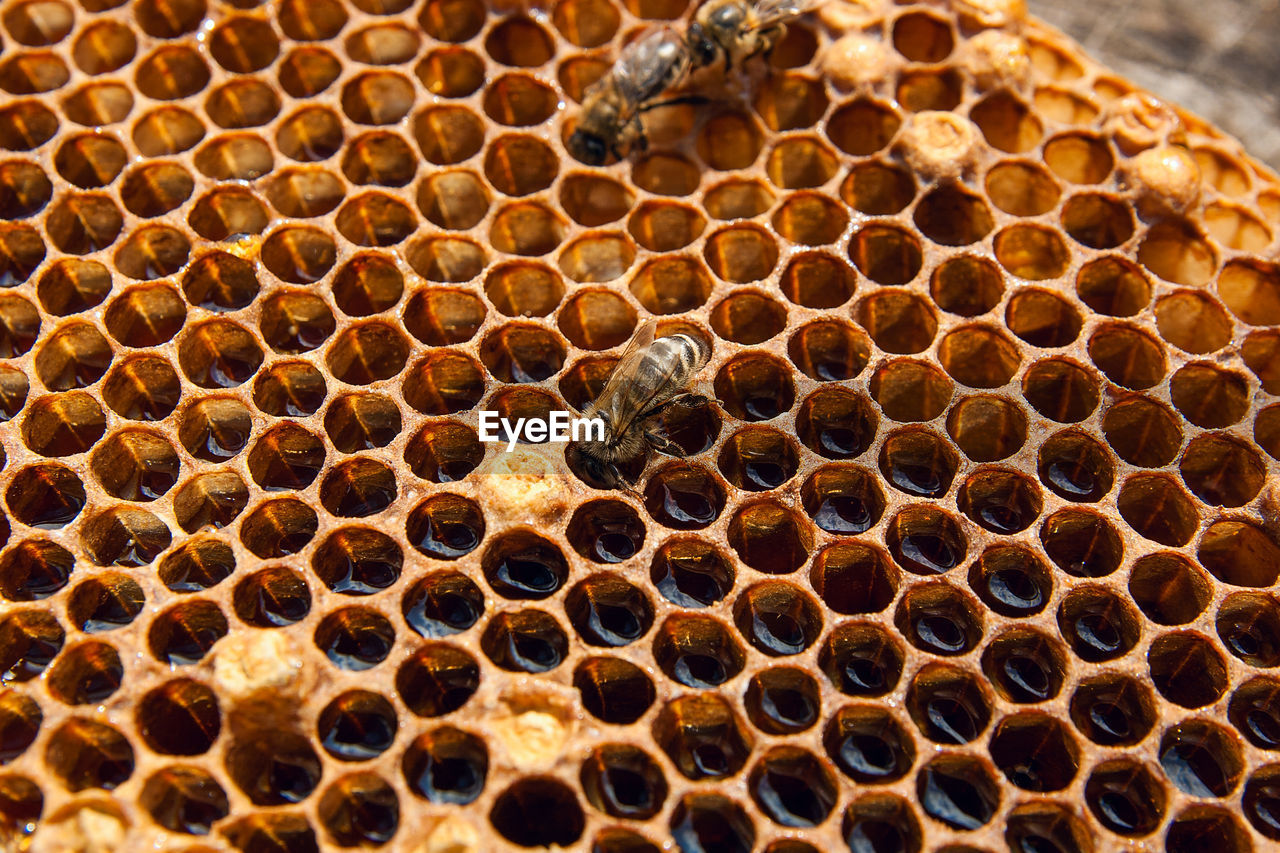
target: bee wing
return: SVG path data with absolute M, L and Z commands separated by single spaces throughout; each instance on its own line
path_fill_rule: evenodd
M 764 29 L 800 16 L 821 6 L 826 0 L 759 0 L 754 7 L 756 21 L 753 22 L 753 29 Z
M 624 395 L 619 392 L 632 381 L 627 377 L 633 377 L 637 371 L 637 367 L 644 358 L 655 339 L 656 323 L 652 320 L 646 320 L 636 331 L 624 350 L 619 362 L 614 369 L 594 404 L 596 410 L 608 408 L 613 399 Z
M 677 83 L 687 67 L 689 60 L 688 50 L 682 35 L 669 26 L 650 28 L 621 52 L 613 71 L 619 87 L 630 102 L 637 105 L 650 100 Z

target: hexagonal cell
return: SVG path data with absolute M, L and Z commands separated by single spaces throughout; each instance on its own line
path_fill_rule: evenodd
M 376 757 L 392 745 L 397 731 L 396 714 L 388 700 L 376 693 L 363 690 L 350 690 L 334 698 L 320 711 L 317 721 L 317 739 L 328 754 L 341 761 L 358 761 Z
M 336 449 L 346 454 L 385 446 L 391 443 L 401 431 L 402 423 L 400 411 L 390 398 L 378 394 L 358 393 L 339 396 L 327 408 L 324 421 L 325 430 Z
M 178 480 L 180 469 L 179 459 L 173 448 L 163 436 L 153 432 L 135 429 L 116 432 L 108 440 L 97 445 L 90 458 L 91 468 L 106 492 L 114 497 L 134 501 L 151 501 L 163 496 Z
M 594 717 L 607 723 L 623 725 L 631 724 L 644 715 L 655 700 L 656 694 L 652 679 L 635 665 L 619 658 L 605 657 L 591 657 L 579 664 L 573 676 L 574 687 L 579 691 L 584 708 Z
M 405 620 L 414 631 L 427 638 L 440 638 L 466 630 L 476 623 L 485 610 L 483 594 L 477 586 L 463 574 L 449 570 L 441 570 L 429 574 L 419 580 L 405 595 L 402 601 L 402 610 Z
M 922 831 L 913 807 L 906 801 L 893 794 L 885 793 L 869 793 L 859 797 L 845 810 L 841 825 L 841 835 L 851 850 L 863 848 L 873 849 L 884 837 L 906 850 L 917 850 L 921 848 Z
M 1004 718 L 995 728 L 989 747 L 992 759 L 1010 782 L 1024 790 L 1040 792 L 1058 791 L 1070 784 L 1079 768 L 1079 748 L 1065 724 L 1053 717 L 1038 713 L 1024 713 Z
M 359 772 L 341 778 L 327 787 L 318 804 L 319 815 L 329 833 L 338 844 L 345 847 L 382 845 L 393 837 L 399 825 L 399 802 L 395 790 L 378 775 L 368 772 Z
M 538 673 L 550 671 L 562 664 L 568 653 L 568 638 L 556 619 L 545 611 L 527 609 L 518 611 L 500 613 L 491 618 L 481 637 L 481 648 L 489 659 L 500 668 L 509 672 Z
M 528 530 L 515 530 L 492 539 L 486 547 L 481 561 L 485 579 L 498 595 L 509 600 L 540 600 L 553 595 L 565 582 L 569 574 L 568 564 L 559 547 L 550 541 Z M 432 498 L 457 514 L 468 513 L 471 518 L 478 517 L 479 510 L 468 502 L 463 504 L 455 497 L 452 504 Z M 482 521 L 478 534 L 483 535 Z M 475 521 L 471 520 L 475 536 Z
M 1012 154 L 1026 153 L 1037 147 L 1043 135 L 1043 126 L 1035 111 L 1009 91 L 998 91 L 986 96 L 971 108 L 969 117 L 979 128 L 987 142 L 997 149 Z M 1046 163 L 1057 172 L 1052 163 L 1048 163 L 1046 154 Z
M 124 671 L 118 654 L 112 646 L 102 642 L 86 641 L 65 650 L 49 671 L 48 681 L 50 693 L 60 701 L 72 705 L 99 704 L 115 693 L 122 683 L 124 676 Z
M 229 576 L 235 569 L 235 554 L 227 544 L 215 538 L 191 538 L 163 558 L 158 568 L 158 576 L 169 590 L 180 593 L 199 592 L 214 587 Z
M 653 737 L 683 775 L 692 780 L 723 778 L 737 774 L 743 767 L 750 752 L 752 739 L 742 722 L 726 701 L 715 693 L 684 695 L 667 703 L 653 723 Z
M 485 307 L 479 298 L 464 290 L 440 287 L 419 289 L 406 304 L 404 315 L 405 328 L 420 341 L 429 345 L 442 347 L 464 342 L 471 339 L 484 321 Z
M 1277 783 L 1277 777 L 1280 773 L 1274 763 L 1261 768 L 1251 776 L 1244 790 L 1243 801 L 1244 812 L 1249 821 L 1256 830 L 1268 839 L 1275 840 L 1280 839 L 1280 821 L 1275 820 L 1275 812 L 1280 796 L 1280 787 Z
M 47 740 L 45 759 L 51 772 L 72 792 L 95 788 L 113 790 L 129 779 L 135 767 L 135 753 L 126 737 L 116 729 L 104 723 L 84 718 L 72 717 L 57 728 Z
M 908 589 L 895 610 L 894 623 L 900 633 L 918 648 L 930 654 L 945 656 L 964 654 L 976 646 L 982 635 L 982 619 L 979 606 L 969 596 L 947 583 L 939 581 L 922 584 Z
M 23 683 L 36 678 L 46 670 L 62 649 L 65 639 L 65 632 L 53 616 L 41 610 L 31 609 L 13 609 L 0 623 L 0 671 L 8 683 Z
M 33 402 L 22 424 L 23 441 L 31 450 L 45 457 L 62 457 L 86 452 L 100 440 L 105 430 L 105 415 L 96 401 L 87 392 L 65 392 L 40 398 Z
M 239 582 L 234 589 L 232 601 L 236 616 L 249 625 L 260 628 L 282 627 L 303 620 L 311 609 L 311 596 L 306 583 L 301 576 L 285 567 L 275 567 L 262 570 L 246 577 Z
M 870 385 L 871 395 L 889 418 L 902 422 L 922 422 L 934 420 L 944 411 L 953 394 L 953 385 L 943 372 L 929 363 L 910 359 L 901 359 L 884 364 L 873 376 Z
M 740 673 L 745 663 L 745 655 L 741 646 L 720 621 L 713 617 L 694 615 L 674 615 L 665 620 L 655 632 L 653 644 L 654 658 L 664 673 L 677 682 L 693 688 L 713 687 L 724 683 Z
M 931 506 L 914 505 L 903 508 L 892 518 L 885 533 L 886 542 L 895 561 L 906 570 L 919 575 L 943 574 L 963 562 L 967 546 L 966 538 L 960 526 L 952 516 Z
M 170 530 L 162 520 L 150 512 L 134 507 L 116 506 L 88 519 L 81 529 L 81 544 L 90 558 L 99 565 L 116 565 L 137 567 L 149 564 L 172 543 Z M 175 511 L 180 521 L 185 520 L 181 495 L 175 501 Z M 238 475 L 229 475 L 238 480 Z
M 840 770 L 856 782 L 865 785 L 887 784 L 901 778 L 908 773 L 915 758 L 915 748 L 912 739 L 897 719 L 886 709 L 870 705 L 847 705 L 835 713 L 827 724 L 823 739 L 824 748 Z
M 1159 761 L 1167 777 L 1181 791 L 1195 797 L 1224 797 L 1230 795 L 1240 783 L 1243 770 L 1243 763 L 1239 741 L 1228 729 L 1204 720 L 1190 720 L 1171 727 L 1162 735 L 1159 748 Z
M 1096 408 L 1099 402 L 1099 384 L 1096 376 L 1090 371 L 1069 360 L 1054 358 L 1040 361 L 1030 366 L 1024 375 L 1022 385 L 1022 394 L 1037 412 L 1060 423 L 1077 423 L 1088 417 Z
M 743 701 L 749 718 L 755 727 L 769 734 L 793 734 L 811 728 L 820 718 L 819 688 L 815 680 L 803 670 L 791 667 L 775 667 L 759 671 L 749 682 Z
M 138 729 L 148 747 L 159 754 L 194 756 L 207 752 L 221 730 L 221 716 L 216 695 L 209 687 L 194 680 L 184 678 L 169 681 L 150 691 L 140 699 L 136 711 Z
M 242 384 L 255 374 L 263 359 L 263 354 L 252 335 L 239 325 L 229 320 L 211 320 L 186 329 L 178 345 L 179 364 L 187 378 L 202 388 L 230 388 Z
M 483 396 L 485 384 L 482 368 L 465 355 L 448 350 L 439 350 L 426 356 L 410 369 L 405 378 L 403 388 L 405 402 L 419 412 L 430 415 L 446 415 L 473 408 Z
M 1201 286 L 1207 284 L 1217 268 L 1217 257 L 1212 247 L 1195 226 L 1187 222 L 1176 220 L 1165 220 L 1149 228 L 1137 250 L 1137 260 L 1151 272 L 1160 278 L 1172 283 L 1193 286 Z
M 47 598 L 67 585 L 76 560 L 73 555 L 63 547 L 44 539 L 29 539 L 12 546 L 0 560 L 0 567 L 5 571 L 3 584 L 0 584 L 0 592 L 10 601 L 32 601 Z
M 899 285 L 909 283 L 918 273 L 922 265 L 922 250 L 917 238 L 903 229 L 886 225 L 866 225 L 854 234 L 849 243 L 849 254 L 859 271 L 877 283 L 887 285 Z
M 44 529 L 55 529 L 67 525 L 77 517 L 86 504 L 85 488 L 79 477 L 68 467 L 54 463 L 38 463 L 21 469 L 15 473 L 5 494 L 5 499 L 12 517 L 29 526 Z
M 418 736 L 406 750 L 403 765 L 405 777 L 412 791 L 433 803 L 463 805 L 470 803 L 482 792 L 487 779 L 489 763 L 488 751 L 483 740 L 468 732 L 449 726 L 442 726 Z
M 339 517 L 365 517 L 379 513 L 394 502 L 397 492 L 395 476 L 391 469 L 379 462 L 368 459 L 356 458 L 339 463 L 330 470 L 321 481 L 320 492 L 320 503 L 332 515 Z
M 341 594 L 355 596 L 371 595 L 394 584 L 401 575 L 404 559 L 400 546 L 393 539 L 378 531 L 365 527 L 343 527 L 328 536 L 312 554 L 311 565 L 317 577 L 331 590 Z
M 1032 704 L 1051 700 L 1061 691 L 1066 671 L 1066 653 L 1057 642 L 1040 632 L 1023 628 L 1013 628 L 1002 633 L 989 643 L 983 653 L 982 666 L 989 680 L 1004 699 L 1021 704 Z
M 836 804 L 837 794 L 835 779 L 823 763 L 809 752 L 796 746 L 785 745 L 774 747 L 765 753 L 751 771 L 748 782 L 749 790 L 758 807 L 774 822 L 785 827 L 805 827 L 816 826 L 825 820 Z
M 433 482 L 445 483 L 463 479 L 477 466 L 484 455 L 484 451 L 474 431 L 469 427 L 449 421 L 426 423 L 411 440 L 405 451 L 405 460 L 415 475 Z
M 75 259 L 58 260 L 42 275 L 37 284 L 37 295 L 42 306 L 48 312 L 60 317 L 84 312 L 98 305 L 110 294 L 111 280 L 109 269 L 97 261 Z

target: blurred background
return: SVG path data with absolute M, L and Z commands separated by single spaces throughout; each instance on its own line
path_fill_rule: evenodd
M 1241 140 L 1251 155 L 1280 171 L 1280 0 L 1027 0 L 1032 13 L 1076 39 L 1089 54 L 1118 73 L 1158 95 L 1205 118 Z

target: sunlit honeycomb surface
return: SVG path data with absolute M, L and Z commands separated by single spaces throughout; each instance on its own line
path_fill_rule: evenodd
M 437 853 L 552 846 L 597 853 L 1020 851 L 1263 851 L 1280 840 L 1280 632 L 1277 460 L 1280 456 L 1280 186 L 1213 127 L 1144 101 L 1056 34 L 997 4 L 829 4 L 704 104 L 653 111 L 650 150 L 590 169 L 564 151 L 583 92 L 645 21 L 681 18 L 680 0 L 565 0 L 547 10 L 487 9 L 476 0 L 240 0 L 8 0 L 0 5 L 0 523 L 0 848 L 43 851 L 304 851 L 359 847 Z M 689 457 L 653 456 L 632 493 L 591 491 L 549 450 L 541 478 L 524 476 L 477 436 L 480 410 L 525 417 L 590 401 L 640 321 L 709 340 L 714 356 L 695 384 L 719 405 L 671 412 L 664 427 Z M 963 158 L 930 157 L 927 121 L 972 139 Z M 859 34 L 858 72 L 827 73 L 840 28 Z M 1013 58 L 991 71 L 992 44 Z

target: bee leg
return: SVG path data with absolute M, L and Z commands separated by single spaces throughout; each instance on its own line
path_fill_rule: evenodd
M 713 103 L 712 99 L 705 96 L 697 95 L 685 95 L 671 98 L 666 100 L 645 104 L 638 108 L 637 112 L 641 113 L 665 107 L 684 105 L 704 106 Z
M 680 406 L 686 408 L 696 408 L 707 404 L 710 400 L 704 395 L 692 393 L 687 393 L 671 399 L 670 404 Z
M 681 447 L 666 437 L 654 431 L 645 431 L 645 437 L 648 442 L 655 450 L 677 458 L 683 458 L 687 455 Z

